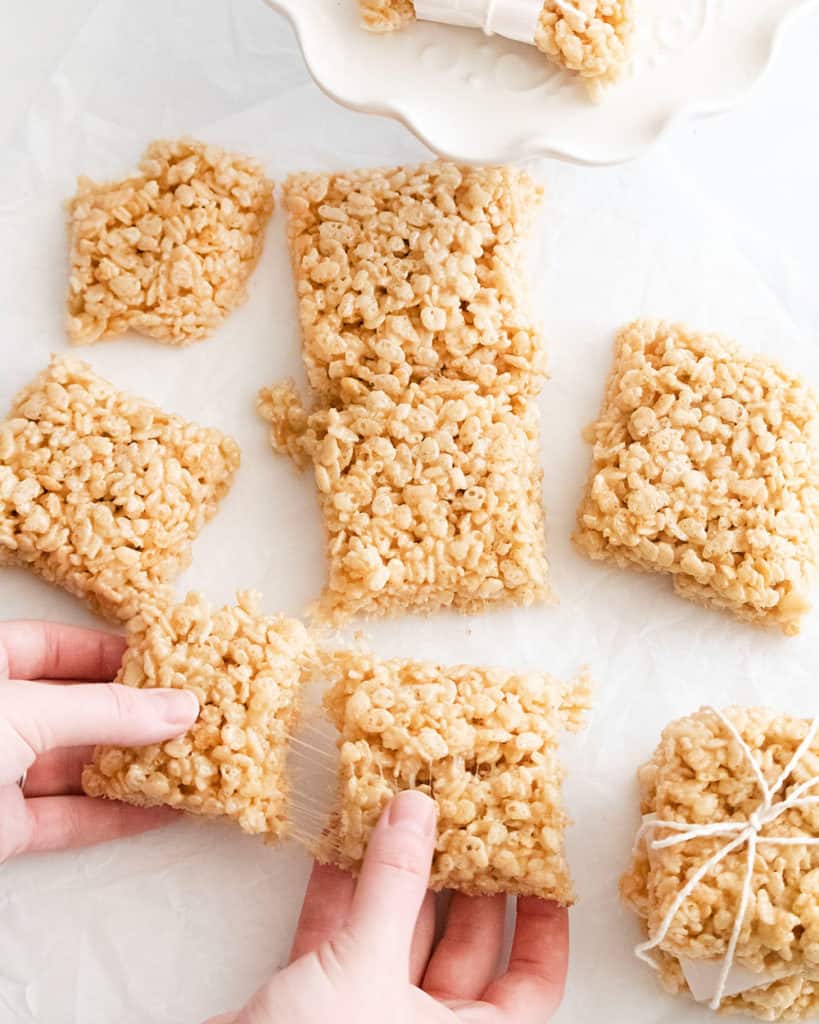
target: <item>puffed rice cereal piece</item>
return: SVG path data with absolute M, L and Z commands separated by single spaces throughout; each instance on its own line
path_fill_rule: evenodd
M 444 667 L 430 663 L 396 660 L 382 661 L 365 652 L 342 651 L 325 656 L 324 675 L 332 684 L 325 697 L 325 708 L 339 732 L 339 796 L 327 835 L 315 845 L 318 858 L 357 871 L 373 827 L 387 802 L 401 789 L 419 789 L 432 797 L 438 808 L 437 838 L 430 887 L 455 889 L 474 894 L 502 892 L 542 897 L 571 905 L 574 893 L 564 848 L 565 829 L 569 823 L 561 792 L 563 774 L 558 755 L 558 739 L 564 728 L 577 732 L 590 705 L 590 684 L 585 675 L 567 685 L 544 673 L 519 674 L 468 666 Z
M 723 1012 L 745 1013 L 767 1021 L 805 1020 L 819 1010 L 819 846 L 757 846 L 750 899 L 734 962 L 748 971 L 785 976 L 723 999 Z M 669 724 L 651 760 L 639 769 L 642 814 L 687 823 L 746 821 L 759 807 L 763 797 L 745 755 L 718 716 L 705 709 Z M 735 922 L 747 859 L 747 845 L 732 852 L 694 889 L 679 911 L 664 941 L 654 953 L 664 987 L 673 994 L 690 992 L 678 958 L 722 963 Z M 639 839 L 630 867 L 621 880 L 621 893 L 626 904 L 639 915 L 646 935 L 655 935 L 683 883 L 729 839 L 725 837 L 699 837 L 675 846 L 648 850 L 648 840 L 667 837 L 669 831 L 657 828 Z M 742 736 L 770 784 L 787 765 L 806 736 L 810 722 L 763 708 L 731 707 L 724 712 Z M 795 807 L 763 829 L 765 835 L 794 837 L 819 835 L 819 806 Z M 783 799 L 800 783 L 819 775 L 819 737 L 797 765 L 776 800 Z
M 218 431 L 198 426 L 118 390 L 79 360 L 54 357 L 47 369 L 17 395 L 7 420 L 0 422 L 0 564 L 25 566 L 85 601 L 92 610 L 114 620 L 125 621 L 137 612 L 140 601 L 177 576 L 189 563 L 191 545 L 228 490 L 241 459 L 238 444 Z
M 247 282 L 262 251 L 264 230 L 274 208 L 273 187 L 257 161 L 198 141 L 155 141 L 148 146 L 137 175 L 118 182 L 97 184 L 87 178 L 79 178 L 77 195 L 69 202 L 70 267 L 67 330 L 72 343 L 84 344 L 134 331 L 173 345 L 183 346 L 207 336 L 245 298 Z
M 634 0 L 545 0 L 533 44 L 556 64 L 577 73 L 589 83 L 594 94 L 600 85 L 617 79 L 628 66 L 634 29 Z M 415 8 L 412 0 L 360 0 L 362 27 L 375 32 L 385 32 L 402 28 L 415 19 Z
M 260 614 L 258 593 L 240 592 L 237 605 L 214 610 L 200 594 L 190 593 L 182 603 L 148 602 L 128 626 L 128 647 L 116 682 L 140 688 L 170 687 L 190 690 L 200 703 L 200 714 L 192 728 L 178 739 L 142 748 L 99 747 L 83 774 L 83 787 L 89 796 L 115 799 L 140 806 L 165 805 L 195 814 L 233 819 L 247 832 L 281 838 L 287 831 L 288 785 L 286 771 L 288 739 L 298 711 L 301 687 L 309 678 L 313 657 L 312 641 L 301 622 L 281 616 L 271 617 Z
M 326 400 L 336 400 L 351 377 L 395 397 L 411 383 L 435 376 L 474 380 L 486 391 L 537 393 L 545 380 L 546 352 L 530 315 L 523 243 L 541 200 L 542 190 L 525 172 L 506 167 L 470 168 L 438 161 L 413 168 L 362 170 L 336 174 L 298 174 L 286 181 L 284 197 L 289 214 L 288 234 L 302 327 L 304 358 L 311 386 Z
M 271 423 L 272 442 L 277 451 L 289 453 L 301 466 L 312 461 L 326 528 L 329 579 L 318 609 L 320 617 L 338 623 L 353 615 L 376 616 L 450 608 L 476 613 L 498 604 L 526 605 L 552 600 L 548 577 L 536 406 L 519 396 L 481 395 L 474 383 L 431 379 L 421 384 L 413 384 L 396 399 L 358 384 L 359 395 L 340 408 L 323 408 L 306 415 L 291 384 L 260 392 L 259 413 Z
M 736 345 L 713 335 L 694 333 L 682 326 L 638 321 L 623 329 L 617 338 L 613 368 L 599 418 L 586 435 L 593 446 L 593 464 L 587 490 L 579 510 L 575 543 L 590 557 L 648 570 L 672 573 L 677 593 L 700 603 L 726 609 L 744 620 L 779 627 L 787 636 L 798 633 L 819 556 L 819 404 L 814 390 L 767 358 L 744 355 Z

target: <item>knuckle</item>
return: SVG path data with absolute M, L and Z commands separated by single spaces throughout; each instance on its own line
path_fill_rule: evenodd
M 110 683 L 104 685 L 108 700 L 112 718 L 118 721 L 126 721 L 135 717 L 138 711 L 138 700 L 137 691 L 119 684 Z
M 372 853 L 373 862 L 381 868 L 386 869 L 396 874 L 408 876 L 414 879 L 421 877 L 426 878 L 429 872 L 430 857 L 425 845 L 421 842 L 419 836 L 419 841 L 411 841 L 398 844 L 390 842 L 377 842 Z

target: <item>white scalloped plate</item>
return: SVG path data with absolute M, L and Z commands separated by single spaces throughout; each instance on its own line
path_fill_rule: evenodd
M 785 27 L 797 12 L 816 5 L 816 0 L 639 0 L 639 25 L 632 71 L 594 104 L 577 78 L 551 65 L 534 47 L 484 35 L 478 31 L 419 22 L 402 31 L 384 35 L 368 34 L 358 26 L 358 0 L 264 0 L 270 6 L 288 16 L 296 29 L 307 65 L 319 86 L 338 102 L 354 109 L 398 118 L 437 153 L 466 162 L 490 162 L 550 156 L 591 164 L 617 163 L 634 157 L 649 148 L 679 116 L 719 112 L 737 104 L 766 70 Z

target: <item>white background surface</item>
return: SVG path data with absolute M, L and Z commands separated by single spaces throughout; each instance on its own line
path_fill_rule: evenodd
M 585 734 L 566 740 L 567 797 L 576 821 L 569 845 L 581 901 L 573 912 L 573 955 L 568 998 L 557 1020 L 563 1024 L 694 1024 L 708 1012 L 664 996 L 645 967 L 631 957 L 636 922 L 618 906 L 616 887 L 638 819 L 633 770 L 650 754 L 663 723 L 706 702 L 767 702 L 796 713 L 815 714 L 819 611 L 809 618 L 800 639 L 786 640 L 691 606 L 672 596 L 666 581 L 599 567 L 575 555 L 568 540 L 589 458 L 579 430 L 597 411 L 615 327 L 635 315 L 667 316 L 737 336 L 748 348 L 769 351 L 819 384 L 819 200 L 816 193 L 819 20 L 819 12 L 804 19 L 750 102 L 738 112 L 679 128 L 652 155 L 629 167 L 594 171 L 544 163 L 533 168 L 549 191 L 534 251 L 535 296 L 550 344 L 553 377 L 541 400 L 550 550 L 560 607 L 464 618 L 405 619 L 371 630 L 379 652 L 547 669 L 565 676 L 587 661 L 599 682 L 597 706 Z M 9 3 L 0 6 L 0 408 L 64 344 L 61 323 L 65 277 L 62 203 L 80 172 L 102 177 L 128 173 L 150 137 L 185 131 L 256 154 L 277 179 L 294 169 L 415 160 L 424 150 L 401 127 L 337 109 L 308 81 L 288 27 L 257 0 L 126 0 Z M 0 868 L 0 1024 L 190 1024 L 240 1003 L 286 953 L 309 864 L 296 848 L 273 850 L 218 825 L 186 821 L 160 834 L 76 853 L 25 859 Z M 182 353 L 142 340 L 116 341 L 83 351 L 94 367 L 117 383 L 170 408 L 232 432 L 243 446 L 244 463 L 233 491 L 195 547 L 193 567 L 183 581 L 222 601 L 238 586 L 263 589 L 268 608 L 297 613 L 320 589 L 323 573 L 320 521 L 310 482 L 273 455 L 252 406 L 256 387 L 300 371 L 294 303 L 284 248 L 282 215 L 275 215 L 248 303 L 210 340 Z M 0 575 L 0 616 L 48 617 L 93 624 L 77 602 L 16 570 Z

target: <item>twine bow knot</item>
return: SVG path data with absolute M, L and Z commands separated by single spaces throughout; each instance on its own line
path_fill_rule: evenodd
M 757 847 L 761 845 L 796 846 L 819 846 L 819 836 L 763 836 L 762 830 L 791 809 L 819 804 L 819 796 L 805 796 L 807 792 L 819 783 L 819 776 L 815 776 L 796 786 L 788 796 L 775 803 L 774 799 L 810 748 L 819 731 L 819 717 L 813 720 L 806 735 L 791 759 L 772 785 L 767 782 L 756 759 L 735 725 L 718 709 L 708 706 L 705 711 L 712 713 L 722 722 L 739 745 L 753 772 L 762 796 L 762 804 L 743 821 L 729 821 L 704 824 L 660 820 L 646 821 L 638 832 L 638 841 L 646 831 L 660 828 L 669 830 L 674 834 L 650 843 L 651 848 L 657 850 L 681 844 L 697 838 L 716 836 L 726 837 L 726 843 L 698 868 L 674 899 L 654 937 L 635 947 L 635 954 L 655 970 L 659 967 L 649 953 L 663 942 L 680 908 L 704 877 L 733 852 L 747 844 L 747 857 L 739 905 L 715 993 L 709 1004 L 711 1010 L 719 1009 L 734 962 L 736 950 L 752 891 L 753 873 Z

